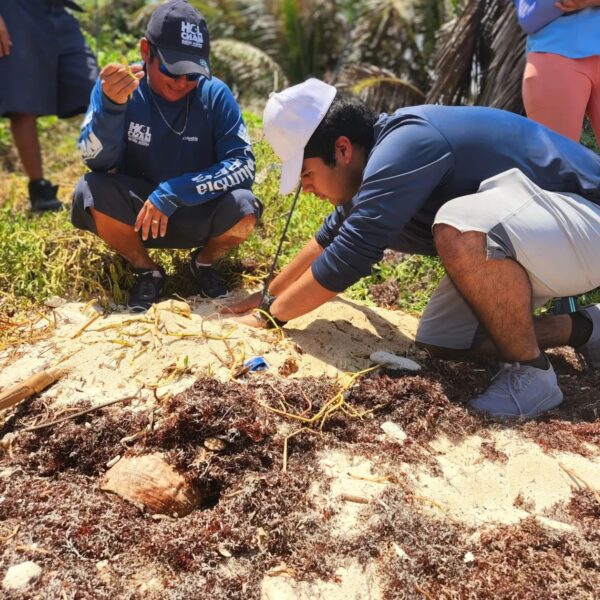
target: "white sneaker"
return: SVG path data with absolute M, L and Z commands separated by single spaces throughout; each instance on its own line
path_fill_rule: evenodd
M 556 374 L 552 366 L 545 370 L 515 362 L 516 363 L 504 363 L 502 368 L 494 377 L 491 384 L 485 392 L 468 403 L 469 407 L 480 412 L 484 412 L 496 417 L 507 418 L 533 418 L 559 405 L 563 399 L 563 395 L 558 385 Z

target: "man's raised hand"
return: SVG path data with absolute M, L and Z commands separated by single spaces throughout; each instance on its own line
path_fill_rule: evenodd
M 117 104 L 125 104 L 132 93 L 136 90 L 139 85 L 139 80 L 144 77 L 144 73 L 142 65 L 136 65 L 128 66 L 118 63 L 110 63 L 103 68 L 100 73 L 103 93 L 108 99 Z

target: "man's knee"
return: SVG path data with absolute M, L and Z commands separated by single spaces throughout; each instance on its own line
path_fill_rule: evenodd
M 467 231 L 463 232 L 450 225 L 443 223 L 439 223 L 434 226 L 433 233 L 434 241 L 438 255 L 444 264 L 466 257 L 470 257 L 474 258 L 485 254 L 486 234 L 478 231 Z
M 97 233 L 94 219 L 91 210 L 94 205 L 94 197 L 101 192 L 108 196 L 113 191 L 110 175 L 106 173 L 100 173 L 90 172 L 82 176 L 77 183 L 73 193 L 71 212 L 71 222 L 76 228 Z
M 252 214 L 243 217 L 219 238 L 226 238 L 236 244 L 239 244 L 246 240 L 255 228 L 257 221 L 256 217 Z

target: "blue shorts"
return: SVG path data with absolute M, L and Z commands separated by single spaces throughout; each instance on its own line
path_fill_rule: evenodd
M 236 189 L 204 204 L 192 207 L 181 206 L 170 216 L 165 237 L 155 239 L 150 238 L 142 243 L 148 248 L 193 248 L 205 245 L 210 238 L 218 237 L 230 229 L 243 218 L 252 214 L 258 221 L 262 213 L 262 204 L 248 189 Z M 76 187 L 73 198 L 71 220 L 75 227 L 97 233 L 93 218 L 88 209 L 92 208 L 123 223 L 133 226 L 138 213 L 150 194 L 155 190 L 156 186 L 146 181 L 124 175 L 101 172 L 91 172 L 82 177 Z
M 0 58 L 0 117 L 13 113 L 23 113 L 39 115 L 57 115 L 62 118 L 84 113 L 89 103 L 91 90 L 97 78 L 98 72 L 95 58 L 85 41 L 76 19 L 63 8 L 51 6 L 43 0 L 8 0 L 1 3 L 0 13 L 6 23 L 12 43 L 11 51 L 8 56 Z

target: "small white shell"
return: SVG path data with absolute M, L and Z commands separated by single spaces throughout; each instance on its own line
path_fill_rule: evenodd
M 401 357 L 386 351 L 375 351 L 370 356 L 370 360 L 389 369 L 400 370 L 417 371 L 421 370 L 421 365 L 414 361 L 405 357 Z
M 223 451 L 226 447 L 226 443 L 222 439 L 214 437 L 209 437 L 204 440 L 203 444 L 206 449 L 214 452 L 218 452 Z

